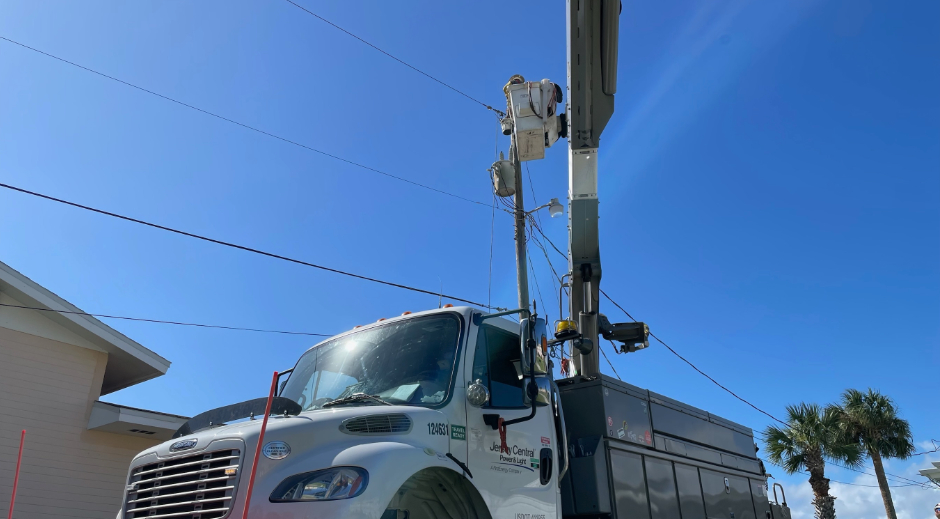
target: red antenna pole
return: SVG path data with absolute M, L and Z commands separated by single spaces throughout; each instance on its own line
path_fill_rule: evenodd
M 15 500 L 17 489 L 22 457 L 26 431 L 22 429 L 18 457 L 15 472 L 12 494 L 9 508 L 8 519 L 12 519 Z
M 254 455 L 252 467 L 247 488 L 243 515 L 243 519 L 247 519 L 253 488 L 255 476 L 263 444 L 263 440 L 275 393 L 278 377 L 278 372 L 274 371 L 273 377 L 264 415 L 262 425 Z

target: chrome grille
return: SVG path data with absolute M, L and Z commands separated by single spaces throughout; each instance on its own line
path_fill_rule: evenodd
M 124 519 L 151 518 L 207 519 L 220 519 L 228 516 L 234 497 L 239 470 L 240 452 L 237 448 L 217 451 L 191 454 L 140 466 L 133 470 L 129 479 L 125 498 Z
M 412 426 L 412 421 L 407 415 L 401 414 L 385 414 L 383 415 L 377 415 L 365 416 L 349 419 L 343 422 L 341 426 L 341 430 L 350 434 L 383 434 L 406 433 L 410 431 Z

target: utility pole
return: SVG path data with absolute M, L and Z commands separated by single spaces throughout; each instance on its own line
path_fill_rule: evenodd
M 614 110 L 614 95 L 616 91 L 619 18 L 621 6 L 619 0 L 567 0 L 568 87 L 569 157 L 569 191 L 568 195 L 570 296 L 569 307 L 571 318 L 577 321 L 582 337 L 589 340 L 582 349 L 574 348 L 571 354 L 576 374 L 590 376 L 599 374 L 599 334 L 598 323 L 601 268 L 598 233 L 597 161 L 600 136 Z
M 524 209 L 524 195 L 521 171 L 515 136 L 513 136 L 510 151 L 510 157 L 515 174 L 514 185 L 514 215 L 517 277 L 518 297 L 518 308 L 529 309 L 527 268 L 525 220 L 526 216 Z

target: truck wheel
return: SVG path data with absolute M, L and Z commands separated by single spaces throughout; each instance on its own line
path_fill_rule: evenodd
M 438 468 L 433 468 L 420 471 L 407 480 L 396 493 L 381 519 L 492 519 L 486 506 L 478 492 L 462 475 L 450 470 Z

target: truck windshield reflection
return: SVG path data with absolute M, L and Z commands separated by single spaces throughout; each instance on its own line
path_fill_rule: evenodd
M 319 409 L 329 402 L 337 401 L 337 405 L 382 405 L 380 399 L 392 404 L 407 405 L 436 406 L 446 401 L 451 384 L 460 330 L 460 321 L 456 316 L 444 314 L 396 322 L 350 334 L 329 341 L 305 353 L 298 362 L 281 395 L 297 402 L 305 411 Z M 357 394 L 372 395 L 379 398 L 346 398 Z

